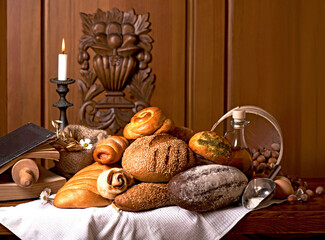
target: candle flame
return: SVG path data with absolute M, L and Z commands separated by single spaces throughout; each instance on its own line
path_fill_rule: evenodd
M 66 52 L 65 51 L 65 41 L 63 37 L 62 42 L 62 53 Z

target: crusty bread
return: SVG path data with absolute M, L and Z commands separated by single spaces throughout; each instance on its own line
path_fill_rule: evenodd
M 170 131 L 169 134 L 183 140 L 184 142 L 189 143 L 189 141 L 195 133 L 192 129 L 182 126 L 175 126 L 174 130 Z
M 235 202 L 239 199 L 247 184 L 248 180 L 246 176 L 241 171 L 234 167 L 215 164 L 208 165 L 203 165 L 194 167 L 175 176 L 171 179 L 167 186 L 168 188 L 168 193 L 170 197 L 170 201 L 181 207 L 191 211 L 204 212 L 219 209 Z
M 135 139 L 139 137 L 146 136 L 154 134 L 166 133 L 174 129 L 175 125 L 173 121 L 166 116 L 160 108 L 156 107 L 148 107 L 138 112 L 131 118 L 130 123 L 127 124 L 124 129 L 123 132 L 124 137 L 128 139 Z
M 162 207 L 166 206 L 173 205 L 168 195 L 167 190 L 167 184 L 161 183 L 140 183 L 135 185 L 130 188 L 125 192 L 117 196 L 114 201 L 113 204 L 118 208 L 125 211 L 142 211 Z
M 137 179 L 144 182 L 167 182 L 175 175 L 195 165 L 197 163 L 193 153 L 185 142 L 168 134 L 160 134 L 158 135 L 154 135 L 142 137 L 135 140 L 126 150 L 122 158 L 122 165 L 123 169 L 132 175 Z
M 129 143 L 127 139 L 122 136 L 110 136 L 105 139 L 99 142 L 96 147 L 93 153 L 93 157 L 95 161 L 100 163 L 103 164 L 107 164 L 107 165 L 115 163 L 120 160 L 126 148 L 128 147 Z
M 62 208 L 81 208 L 94 207 L 105 206 L 110 205 L 112 201 L 104 198 L 100 195 L 97 189 L 97 179 L 100 173 L 111 168 L 110 166 L 100 164 L 96 162 L 84 168 L 78 172 L 70 179 L 65 184 L 57 193 L 53 203 L 55 207 Z
M 219 164 L 226 164 L 228 160 L 232 153 L 232 146 L 227 139 L 223 137 L 218 135 L 214 132 L 210 131 L 202 131 L 197 133 L 191 138 L 189 142 L 189 146 L 192 150 L 194 152 L 206 158 L 207 159 Z

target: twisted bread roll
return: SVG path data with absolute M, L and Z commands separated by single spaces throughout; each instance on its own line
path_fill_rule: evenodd
M 125 126 L 123 133 L 124 137 L 128 139 L 135 139 L 139 137 L 162 133 L 166 133 L 174 129 L 175 125 L 171 119 L 167 118 L 161 109 L 157 107 L 148 107 L 138 112 L 131 118 L 130 123 Z
M 133 176 L 127 173 L 121 168 L 112 168 L 110 169 L 105 171 L 100 174 L 97 180 L 97 189 L 101 196 L 108 199 L 112 199 L 112 200 L 119 194 L 127 190 L 128 188 L 134 184 L 134 180 Z
M 108 164 L 106 165 L 112 164 L 120 160 L 125 150 L 128 146 L 129 144 L 127 139 L 121 136 L 109 136 L 109 137 L 105 139 L 98 143 L 93 153 L 93 157 L 95 161 L 100 163 L 103 164 Z
M 68 181 L 65 184 L 57 193 L 53 203 L 55 207 L 62 208 L 83 208 L 105 206 L 111 204 L 111 200 L 106 199 L 102 197 L 99 193 L 97 189 L 97 179 L 100 173 L 111 168 L 108 166 L 97 163 L 93 163 L 78 172 Z

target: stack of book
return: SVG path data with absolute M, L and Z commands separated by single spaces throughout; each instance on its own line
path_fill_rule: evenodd
M 40 176 L 37 182 L 28 188 L 23 188 L 14 183 L 11 177 L 11 173 L 10 169 L 20 160 L 28 158 L 29 159 L 48 159 L 56 161 L 59 161 L 60 155 L 58 151 L 53 147 L 51 146 L 51 142 L 55 141 L 56 137 L 55 132 L 50 131 L 32 123 L 29 123 L 0 138 L 0 201 L 24 199 L 38 198 L 42 190 L 47 187 L 51 188 L 52 193 L 56 193 L 58 189 L 62 187 L 66 181 L 66 179 L 40 166 L 39 165 Z

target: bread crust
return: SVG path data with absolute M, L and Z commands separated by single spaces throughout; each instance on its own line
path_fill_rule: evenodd
M 191 138 L 189 142 L 189 146 L 192 150 L 194 152 L 202 156 L 207 159 L 219 164 L 226 164 L 228 160 L 232 153 L 232 146 L 229 141 L 225 138 L 216 134 L 215 132 L 209 131 L 202 131 L 197 133 Z
M 156 107 L 148 107 L 138 112 L 131 118 L 130 122 L 125 127 L 123 131 L 123 136 L 128 139 L 135 139 L 143 136 L 147 136 L 153 134 L 165 133 L 172 130 L 175 126 L 173 121 L 166 116 L 160 108 Z
M 96 162 L 103 164 L 107 164 L 107 165 L 115 163 L 120 160 L 126 148 L 127 148 L 129 144 L 127 139 L 122 136 L 109 136 L 109 137 L 99 142 L 96 147 L 93 153 L 93 157 Z
M 137 179 L 144 182 L 168 182 L 174 175 L 191 167 L 197 163 L 193 153 L 185 142 L 168 134 L 160 134 L 156 135 L 146 136 L 135 140 L 126 150 L 122 158 L 122 165 L 123 169 L 131 174 Z
M 175 126 L 175 128 L 171 131 L 168 133 L 171 134 L 173 136 L 183 140 L 184 142 L 189 143 L 190 139 L 192 138 L 195 133 L 192 129 L 182 126 Z
M 142 211 L 172 205 L 174 205 L 170 200 L 167 189 L 167 184 L 161 183 L 140 183 L 135 185 L 130 188 L 125 192 L 117 196 L 114 201 L 113 204 L 118 208 L 125 211 Z
M 203 212 L 215 210 L 229 205 L 239 200 L 242 193 L 247 185 L 248 179 L 241 171 L 234 167 L 215 164 L 210 165 L 196 166 L 173 177 L 168 184 L 168 193 L 171 201 L 182 208 L 192 211 Z
M 80 208 L 97 207 L 110 205 L 112 201 L 101 197 L 97 189 L 97 179 L 100 173 L 111 168 L 110 166 L 100 164 L 95 162 L 76 173 L 72 178 L 68 180 L 65 184 L 57 193 L 55 198 L 53 202 L 54 206 L 61 208 Z

